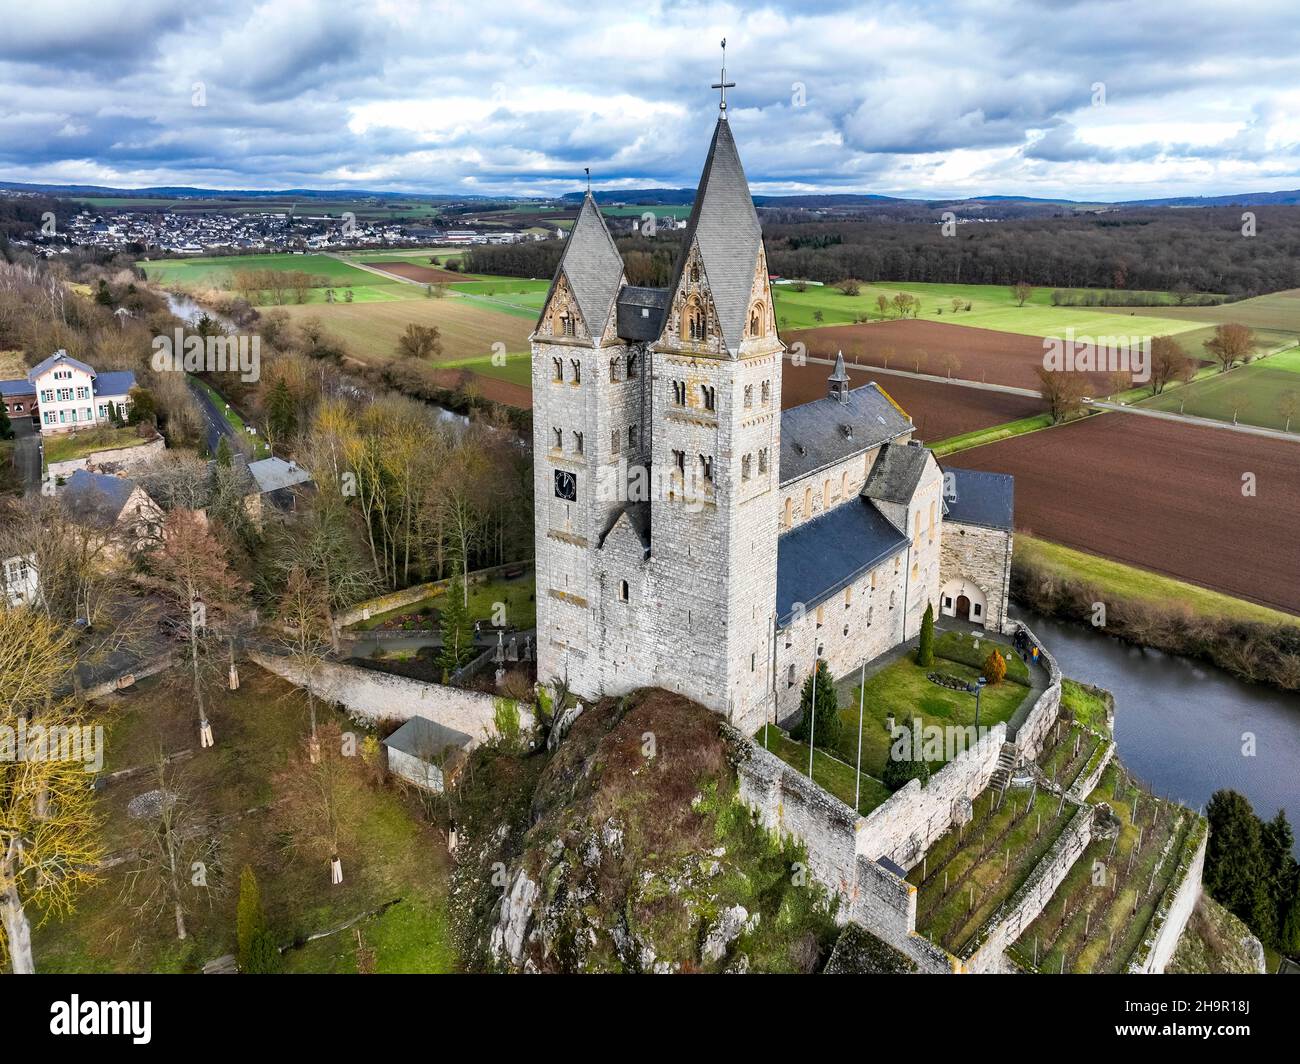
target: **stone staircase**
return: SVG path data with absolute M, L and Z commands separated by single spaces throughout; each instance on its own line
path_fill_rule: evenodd
M 1017 749 L 1013 743 L 1006 742 L 1002 746 L 997 764 L 990 778 L 989 786 L 1000 791 L 1008 786 L 1017 763 Z

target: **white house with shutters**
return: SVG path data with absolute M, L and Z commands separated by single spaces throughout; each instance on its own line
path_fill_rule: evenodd
M 110 409 L 113 405 L 124 415 L 131 403 L 129 392 L 137 384 L 132 371 L 114 371 L 99 373 L 92 367 L 60 350 L 29 371 L 28 378 L 36 393 L 42 435 L 49 435 L 68 432 L 110 423 Z

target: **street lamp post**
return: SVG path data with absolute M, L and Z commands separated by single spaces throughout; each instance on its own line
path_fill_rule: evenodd
M 986 677 L 981 675 L 977 679 L 974 684 L 968 686 L 967 691 L 975 694 L 976 700 L 975 725 L 978 738 L 978 732 L 980 716 L 980 694 L 987 681 Z

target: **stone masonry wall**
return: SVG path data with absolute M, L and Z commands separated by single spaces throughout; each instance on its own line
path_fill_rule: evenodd
M 1006 620 L 1006 610 L 1009 598 L 1010 556 L 1012 541 L 1011 533 L 967 524 L 945 521 L 940 560 L 940 584 L 943 594 L 950 595 L 955 606 L 957 594 L 965 593 L 959 585 L 963 582 L 973 583 L 984 596 L 987 612 L 983 622 L 990 631 L 1002 631 Z M 955 615 L 953 610 L 941 609 L 947 616 Z
M 963 953 L 963 970 L 975 973 L 1002 971 L 1004 952 L 1042 911 L 1065 877 L 1091 841 L 1094 811 L 1091 806 L 1081 805 L 1045 855 L 1034 867 L 1027 881 L 994 912 Z
M 473 746 L 496 734 L 494 719 L 497 698 L 487 693 L 453 688 L 355 666 L 326 662 L 317 667 L 311 686 L 313 695 L 341 706 L 353 716 L 371 722 L 386 718 L 401 721 L 420 716 L 469 735 Z M 259 666 L 300 687 L 305 685 L 304 670 L 288 659 L 253 650 L 248 656 Z M 526 732 L 536 724 L 532 706 L 519 704 L 520 725 Z
M 1054 657 L 1028 627 L 1017 622 L 1016 626 L 1024 629 L 1040 651 L 1040 659 L 1048 672 L 1048 686 L 1022 718 L 1019 712 L 1013 717 L 1008 729 L 1016 746 L 1020 761 L 1031 761 L 1037 758 L 1041 751 L 1044 739 L 1059 715 L 1061 697 L 1062 673 Z
M 80 469 L 96 471 L 107 465 L 128 473 L 136 467 L 145 464 L 167 449 L 165 442 L 161 437 L 130 446 L 99 451 L 77 458 L 48 464 L 47 475 L 49 479 L 67 478 Z
M 1152 919 L 1152 933 L 1142 944 L 1129 967 L 1130 972 L 1150 974 L 1162 974 L 1173 954 L 1200 895 L 1208 834 L 1206 822 L 1198 817 L 1182 849 L 1179 867 Z

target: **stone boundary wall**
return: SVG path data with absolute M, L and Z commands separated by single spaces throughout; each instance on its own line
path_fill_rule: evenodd
M 370 618 L 372 614 L 385 613 L 412 604 L 446 590 L 450 583 L 450 578 L 429 582 L 376 597 L 357 604 L 347 610 L 336 614 L 335 623 L 340 627 L 345 627 Z M 531 560 L 504 564 L 468 573 L 466 579 L 469 584 L 483 583 L 508 570 L 521 566 L 530 572 L 534 566 Z
M 1014 741 L 1020 761 L 1031 761 L 1036 759 L 1041 751 L 1044 738 L 1059 715 L 1062 689 L 1062 673 L 1054 657 L 1037 636 L 1023 622 L 1015 622 L 1012 633 L 1017 629 L 1023 629 L 1040 651 L 1040 657 L 1047 669 L 1049 676 L 1049 684 L 1021 721 L 1013 717 L 1009 731 L 1014 733 Z
M 419 716 L 470 735 L 471 747 L 496 735 L 495 716 L 497 697 L 487 693 L 454 688 L 360 667 L 324 661 L 316 668 L 311 685 L 312 693 L 323 700 L 340 705 L 353 717 L 372 723 L 382 719 L 403 721 Z M 257 665 L 299 687 L 305 686 L 305 670 L 288 659 L 260 651 L 250 650 L 248 656 Z M 533 706 L 519 703 L 520 728 L 526 732 L 533 729 L 535 722 Z
M 162 436 L 130 446 L 96 451 L 82 457 L 49 463 L 47 467 L 47 478 L 51 480 L 62 477 L 66 479 L 79 469 L 95 470 L 107 464 L 113 464 L 127 471 L 150 460 L 167 448 Z
M 917 888 L 893 872 L 865 856 L 860 855 L 856 858 L 854 891 L 847 902 L 847 916 L 849 920 L 862 926 L 878 938 L 904 953 L 915 962 L 921 972 L 932 974 L 950 974 L 960 970 L 957 960 L 944 949 L 915 931 L 917 895 Z
M 1208 824 L 1198 815 L 1180 849 L 1178 867 L 1152 917 L 1149 935 L 1139 947 L 1128 968 L 1129 973 L 1162 974 L 1169 962 L 1201 893 L 1203 869 L 1208 838 Z
M 975 746 L 958 755 L 933 776 L 923 789 L 918 780 L 912 780 L 866 816 L 857 834 L 856 852 L 872 860 L 885 856 L 905 869 L 910 869 L 951 825 L 958 800 L 964 798 L 972 800 L 986 788 L 996 768 L 1006 734 L 1006 724 L 1000 723 L 990 729 Z
M 1008 971 L 1003 956 L 1004 952 L 1042 911 L 1065 877 L 1091 841 L 1094 812 L 1092 806 L 1080 805 L 1061 834 L 1034 867 L 1025 883 L 992 914 L 963 953 L 962 962 L 965 971 L 976 973 Z
M 1114 757 L 1117 747 L 1115 741 L 1109 741 L 1099 747 L 1100 755 L 1094 754 L 1097 762 L 1092 769 L 1075 780 L 1066 793 L 1067 800 L 1075 802 L 1084 802 L 1096 787 L 1100 780 L 1106 768 Z

